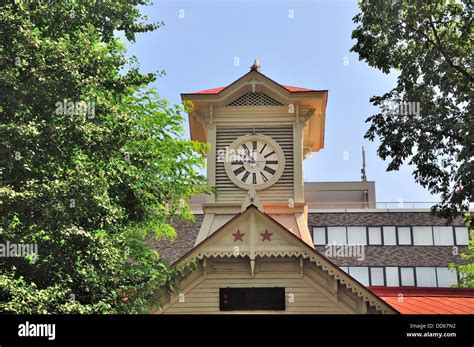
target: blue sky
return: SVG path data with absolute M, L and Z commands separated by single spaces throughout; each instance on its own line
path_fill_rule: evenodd
M 262 73 L 282 84 L 315 89 L 328 89 L 329 93 L 326 117 L 325 148 L 305 161 L 305 178 L 309 181 L 360 181 L 361 155 L 361 145 L 366 147 L 367 179 L 376 181 L 377 201 L 434 201 L 438 200 L 415 182 L 411 175 L 412 169 L 407 166 L 396 172 L 385 172 L 387 164 L 376 155 L 377 142 L 373 143 L 362 138 L 368 127 L 364 119 L 377 112 L 368 99 L 374 95 L 381 95 L 395 86 L 396 74 L 386 75 L 358 60 L 357 54 L 348 52 L 354 43 L 350 36 L 354 26 L 352 18 L 358 11 L 356 1 L 289 1 L 223 0 L 161 1 L 157 0 L 153 6 L 143 7 L 143 13 L 148 15 L 150 21 L 162 21 L 166 24 L 155 32 L 138 35 L 135 44 L 127 43 L 129 54 L 137 57 L 144 72 L 165 70 L 166 75 L 155 82 L 161 96 L 173 103 L 180 103 L 180 93 L 212 88 L 229 84 L 247 72 L 255 58 L 261 59 Z M 235 66 L 236 57 L 240 64 Z

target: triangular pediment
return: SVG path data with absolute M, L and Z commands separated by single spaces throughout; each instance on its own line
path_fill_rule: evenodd
M 290 103 L 292 97 L 291 93 L 282 86 L 268 78 L 266 76 L 255 71 L 251 71 L 249 74 L 245 75 L 230 85 L 217 95 L 218 99 L 214 104 L 216 106 L 229 106 L 252 107 L 279 107 L 284 106 Z
M 283 256 L 294 255 L 307 252 L 301 245 L 302 241 L 284 227 L 270 217 L 257 210 L 255 207 L 251 206 L 245 212 L 233 219 L 212 235 L 200 245 L 198 246 L 197 255 L 200 258 L 204 256 L 248 256 L 252 258 L 259 256 L 271 256 L 269 255 Z
M 255 268 L 257 263 L 266 260 L 274 262 L 287 259 L 300 259 L 300 274 L 297 276 L 328 298 L 337 306 L 351 304 L 352 309 L 348 309 L 345 313 L 361 311 L 367 313 L 370 306 L 380 313 L 397 313 L 394 309 L 310 246 L 272 218 L 251 205 L 244 212 L 237 215 L 180 259 L 175 265 L 184 264 L 193 259 L 198 259 L 202 265 L 200 272 L 193 272 L 192 276 L 183 280 L 184 293 L 191 291 L 193 287 L 204 281 L 207 261 L 224 261 L 221 266 L 231 272 L 222 272 L 216 283 L 224 283 L 236 271 L 248 281 L 262 277 Z M 167 307 L 174 304 L 177 300 L 175 296 Z M 251 272 L 248 278 L 241 274 Z M 283 264 L 281 271 L 287 271 Z M 236 264 L 240 264 L 240 268 L 235 268 Z M 274 279 L 275 283 L 282 279 Z
M 283 86 L 261 73 L 256 71 L 252 70 L 215 94 L 208 95 L 196 94 L 182 94 L 183 98 L 192 101 L 197 106 L 203 103 L 206 104 L 210 103 L 216 106 L 225 106 L 237 99 L 249 93 L 262 93 L 282 104 L 288 104 L 293 97 L 292 93 Z

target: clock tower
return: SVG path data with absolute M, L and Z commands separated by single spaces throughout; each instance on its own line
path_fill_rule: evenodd
M 307 224 L 308 210 L 304 195 L 303 162 L 306 155 L 323 148 L 327 91 L 300 88 L 279 84 L 260 72 L 260 64 L 256 60 L 248 73 L 227 86 L 182 95 L 182 99 L 193 104 L 189 116 L 191 139 L 211 144 L 207 157 L 207 172 L 209 183 L 217 189 L 217 195 L 208 196 L 203 206 L 204 214 L 194 246 L 172 264 L 187 269 L 176 280 L 176 290 L 170 290 L 168 285 L 162 288 L 159 304 L 154 312 L 167 314 L 182 313 L 275 313 L 284 314 L 329 313 L 333 314 L 356 313 L 395 313 L 396 311 L 316 250 Z M 195 235 L 189 229 L 189 235 L 180 235 L 188 238 Z M 194 265 L 192 269 L 187 267 L 191 261 Z
M 192 140 L 210 143 L 210 149 L 207 155 L 207 176 L 210 184 L 217 189 L 217 196 L 208 196 L 206 202 L 203 206 L 205 215 L 196 242 L 196 246 L 206 239 L 235 216 L 252 205 L 269 215 L 299 238 L 312 247 L 313 243 L 307 224 L 307 205 L 304 198 L 303 161 L 308 154 L 319 151 L 324 145 L 324 133 L 325 115 L 328 92 L 324 90 L 315 90 L 281 85 L 260 72 L 260 63 L 256 60 L 249 72 L 227 86 L 190 93 L 182 94 L 182 99 L 192 103 L 192 110 L 189 114 L 189 123 Z

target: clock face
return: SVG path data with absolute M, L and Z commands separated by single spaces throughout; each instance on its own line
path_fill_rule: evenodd
M 279 145 L 269 137 L 261 135 L 248 135 L 235 141 L 231 147 L 232 152 L 226 167 L 226 171 L 228 175 L 234 183 L 243 188 L 248 188 L 253 185 L 257 189 L 263 189 L 273 184 L 280 177 L 284 167 L 284 158 L 283 153 Z

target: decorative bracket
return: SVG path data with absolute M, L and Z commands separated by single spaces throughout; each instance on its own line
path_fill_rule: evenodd
M 315 109 L 313 108 L 309 108 L 311 109 L 308 109 L 306 113 L 303 116 L 303 123 L 305 127 L 306 125 L 306 123 L 311 119 L 315 112 Z
M 205 126 L 207 125 L 206 123 L 205 116 L 202 111 L 198 110 L 196 110 L 195 112 L 194 110 L 195 117 L 199 122 Z
M 247 208 L 249 206 L 252 204 L 258 208 L 258 210 L 262 211 L 263 213 L 262 206 L 262 205 L 257 193 L 253 184 L 252 186 L 250 186 L 249 190 L 241 207 L 241 212 L 244 212 Z

